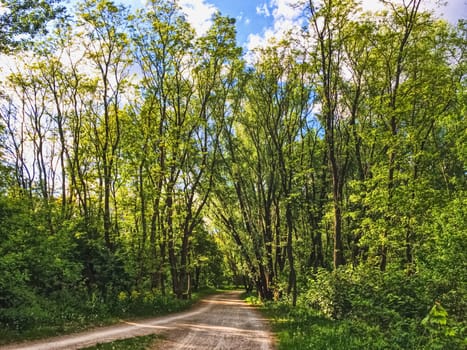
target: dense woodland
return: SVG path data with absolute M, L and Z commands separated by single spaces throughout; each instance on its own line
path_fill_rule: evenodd
M 377 327 L 421 335 L 423 346 L 450 349 L 465 342 L 465 311 L 467 307 L 467 157 L 466 22 L 451 25 L 420 9 L 421 1 L 387 2 L 384 12 L 366 13 L 353 1 L 299 1 L 308 24 L 289 33 L 288 37 L 246 55 L 236 43 L 235 20 L 216 13 L 206 34 L 197 35 L 173 0 L 151 0 L 143 10 L 131 11 L 108 0 L 86 1 L 65 12 L 57 1 L 45 2 L 34 11 L 27 11 L 27 1 L 9 1 L 12 11 L 2 16 L 0 48 L 5 62 L 15 62 L 4 68 L 0 94 L 0 327 L 24 329 L 54 319 L 73 317 L 81 311 L 128 307 L 133 302 L 190 298 L 191 293 L 204 286 L 239 285 L 256 292 L 262 300 L 315 309 L 333 319 L 361 319 Z M 403 349 L 408 339 L 398 339 Z

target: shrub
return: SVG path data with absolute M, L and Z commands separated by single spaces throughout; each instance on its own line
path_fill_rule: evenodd
M 353 281 L 349 278 L 344 269 L 340 269 L 336 271 L 330 272 L 320 268 L 314 279 L 310 280 L 308 291 L 305 296 L 305 301 L 310 306 L 320 311 L 325 315 L 334 319 L 340 319 L 346 316 L 350 313 L 351 309 L 350 291 L 354 289 L 352 285 Z

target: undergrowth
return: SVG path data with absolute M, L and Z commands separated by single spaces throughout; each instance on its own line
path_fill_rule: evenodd
M 117 293 L 112 297 L 105 298 L 96 294 L 89 296 L 84 295 L 80 296 L 45 299 L 34 298 L 34 301 L 20 308 L 10 309 L 0 309 L 0 345 L 19 341 L 43 338 L 72 333 L 85 330 L 93 327 L 113 324 L 124 318 L 130 320 L 145 317 L 154 317 L 185 310 L 198 301 L 202 297 L 216 291 L 213 289 L 205 289 L 197 293 L 193 293 L 190 300 L 180 300 L 168 295 L 162 295 L 159 291 L 144 292 L 134 291 Z
M 274 302 L 270 301 L 262 302 L 252 295 L 243 295 L 247 302 L 258 305 L 265 314 L 270 319 L 278 340 L 279 350 L 321 350 L 358 350 L 362 349 L 375 350 L 381 349 L 396 350 L 408 349 L 419 350 L 454 350 L 467 348 L 466 323 L 463 312 L 459 312 L 459 301 L 451 302 L 453 292 L 432 294 L 425 286 L 430 282 L 423 276 L 408 276 L 403 274 L 354 271 L 341 270 L 332 272 L 322 270 L 310 281 L 299 296 L 296 306 L 292 306 L 291 301 L 286 298 Z M 459 288 L 456 293 L 464 294 Z

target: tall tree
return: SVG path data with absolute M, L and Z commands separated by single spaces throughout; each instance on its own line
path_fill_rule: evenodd
M 311 41 L 316 53 L 313 64 L 315 70 L 317 85 L 317 95 L 321 103 L 320 120 L 324 129 L 324 135 L 327 151 L 327 159 L 332 179 L 333 216 L 334 236 L 333 261 L 335 270 L 346 262 L 343 243 L 343 193 L 349 162 L 348 152 L 339 138 L 344 131 L 345 118 L 340 103 L 340 90 L 341 74 L 343 67 L 342 61 L 348 20 L 355 12 L 356 6 L 354 1 L 337 2 L 330 0 L 325 0 L 319 8 L 314 1 L 309 1 L 308 6 L 310 26 Z
M 253 138 L 257 152 L 264 155 L 260 162 L 271 167 L 270 172 L 267 192 L 271 202 L 264 201 L 265 217 L 265 242 L 267 249 L 275 244 L 276 256 L 276 275 L 282 272 L 286 258 L 288 262 L 289 275 L 287 293 L 292 294 L 294 305 L 297 297 L 296 282 L 296 272 L 293 245 L 293 238 L 296 234 L 296 223 L 297 194 L 294 183 L 298 173 L 300 154 L 299 155 L 301 137 L 309 115 L 312 101 L 311 84 L 306 57 L 297 57 L 291 49 L 291 43 L 284 41 L 263 51 L 261 60 L 256 63 L 256 73 L 251 82 L 251 87 L 248 96 L 248 102 L 257 125 L 261 128 L 264 134 L 257 138 Z M 274 205 L 273 212 L 269 212 Z M 266 193 L 262 188 L 261 193 Z
M 118 161 L 122 128 L 120 120 L 121 106 L 123 102 L 123 92 L 127 88 L 128 64 L 128 41 L 126 32 L 127 20 L 127 14 L 123 6 L 117 6 L 112 2 L 107 0 L 97 1 L 85 1 L 80 8 L 79 18 L 85 31 L 84 44 L 86 48 L 86 57 L 89 63 L 99 76 L 95 88 L 98 93 L 96 100 L 89 107 L 93 120 L 91 120 L 94 144 L 97 159 L 99 178 L 99 196 L 102 200 L 102 212 L 104 237 L 107 248 L 114 249 L 114 235 L 118 234 L 117 207 L 112 205 L 118 176 Z M 114 214 L 112 219 L 112 210 Z
M 193 31 L 182 17 L 177 6 L 173 3 L 162 1 L 152 1 L 146 10 L 139 14 L 140 19 L 134 24 L 133 35 L 135 46 L 135 60 L 140 68 L 142 75 L 141 93 L 143 102 L 134 106 L 137 119 L 137 127 L 143 137 L 139 139 L 140 157 L 138 169 L 139 199 L 141 230 L 141 248 L 144 252 L 147 240 L 149 237 L 150 248 L 152 285 L 159 285 L 165 291 L 165 279 L 168 272 L 167 265 L 176 261 L 168 262 L 168 244 L 171 239 L 172 259 L 175 259 L 174 224 L 173 198 L 180 172 L 180 164 L 184 160 L 182 151 L 186 135 L 182 133 L 189 100 L 193 94 L 191 83 L 187 78 L 189 69 L 189 55 L 192 51 Z
M 137 61 L 143 74 L 142 92 L 144 103 L 135 107 L 144 123 L 138 123 L 144 136 L 141 145 L 142 149 L 139 176 L 139 203 L 141 210 L 142 243 L 148 235 L 147 223 L 150 222 L 149 237 L 153 260 L 157 259 L 156 252 L 158 247 L 160 265 L 154 275 L 160 277 L 166 260 L 170 268 L 173 291 L 179 298 L 191 292 L 190 248 L 193 234 L 199 226 L 203 225 L 203 211 L 213 184 L 213 174 L 218 154 L 218 138 L 226 111 L 225 106 L 235 77 L 232 73 L 231 65 L 241 51 L 235 46 L 235 33 L 232 20 L 218 15 L 214 16 L 212 28 L 203 37 L 195 38 L 194 32 L 182 16 L 178 7 L 173 2 L 153 1 L 147 12 L 142 12 L 142 21 L 137 23 L 134 28 Z M 151 181 L 147 182 L 142 178 L 146 174 Z M 149 213 L 149 221 L 144 217 Z M 153 210 L 147 207 L 149 202 Z M 148 27 L 151 35 L 147 35 Z

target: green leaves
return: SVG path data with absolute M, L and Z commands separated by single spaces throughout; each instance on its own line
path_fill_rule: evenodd
M 446 310 L 443 308 L 439 302 L 436 302 L 428 314 L 421 322 L 422 325 L 428 328 L 429 327 L 445 326 L 447 323 L 448 314 Z
M 65 6 L 60 6 L 61 0 L 43 0 L 39 1 L 31 0 L 2 0 L 0 3 L 5 10 L 0 16 L 0 52 L 7 52 L 15 49 L 24 44 L 28 44 L 37 34 L 43 34 L 47 33 L 47 25 L 49 21 L 59 18 L 65 14 Z

